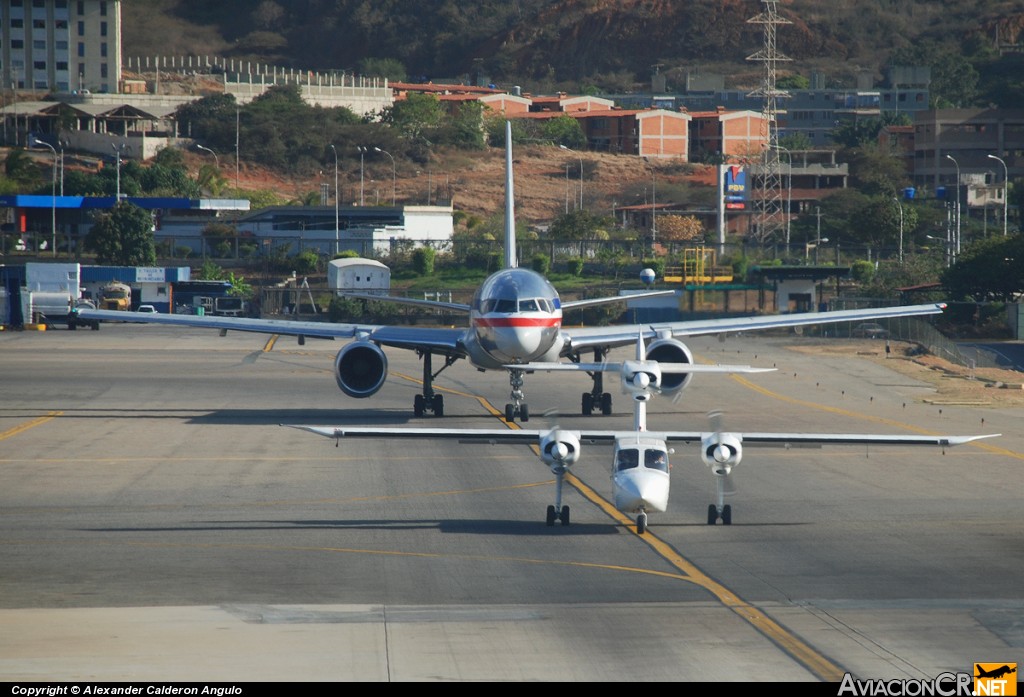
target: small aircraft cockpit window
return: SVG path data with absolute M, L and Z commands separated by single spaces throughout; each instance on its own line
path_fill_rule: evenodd
M 664 451 L 658 450 L 647 450 L 645 453 L 645 467 L 648 468 L 668 472 L 668 464 L 667 455 Z
M 620 471 L 628 469 L 637 468 L 639 464 L 639 453 L 637 449 L 623 449 L 618 452 L 616 463 L 616 469 Z

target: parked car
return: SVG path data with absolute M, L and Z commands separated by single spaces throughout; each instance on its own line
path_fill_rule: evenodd
M 891 333 L 879 324 L 875 323 L 863 323 L 856 326 L 852 331 L 850 336 L 858 338 L 888 338 Z

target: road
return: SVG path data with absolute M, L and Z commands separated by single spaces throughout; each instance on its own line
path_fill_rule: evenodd
M 778 372 L 744 377 L 700 376 L 677 404 L 663 399 L 651 405 L 650 427 L 704 429 L 710 409 L 724 408 L 730 429 L 790 431 L 1004 433 L 1002 438 L 949 450 L 839 448 L 828 450 L 748 450 L 737 472 L 732 527 L 705 525 L 713 484 L 692 445 L 675 451 L 671 509 L 651 516 L 649 534 L 636 536 L 628 519 L 608 509 L 608 449 L 586 450 L 566 494 L 573 525 L 545 527 L 544 510 L 554 497 L 553 478 L 527 447 L 359 441 L 341 443 L 280 427 L 278 423 L 438 423 L 410 416 L 420 366 L 411 355 L 390 351 L 391 378 L 375 399 L 353 401 L 336 389 L 330 367 L 337 342 L 291 340 L 145 326 L 105 325 L 102 331 L 0 333 L 0 625 L 0 680 L 231 681 L 839 681 L 847 671 L 861 678 L 932 678 L 945 671 L 971 671 L 973 662 L 1021 662 L 1024 639 L 1022 430 L 1019 411 L 923 402 L 932 389 L 869 361 L 810 357 L 786 349 L 787 340 L 747 338 L 692 343 L 699 360 L 778 367 Z M 446 394 L 445 426 L 494 426 L 508 391 L 506 376 L 459 364 L 436 381 Z M 620 395 L 612 417 L 578 417 L 581 376 L 528 375 L 526 390 L 535 426 L 546 406 L 561 409 L 560 424 L 631 427 L 631 411 Z

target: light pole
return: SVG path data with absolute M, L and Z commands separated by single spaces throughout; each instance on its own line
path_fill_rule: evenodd
M 391 159 L 393 171 L 393 187 L 392 206 L 395 207 L 396 203 L 396 166 L 395 161 L 392 155 L 388 152 L 380 148 L 375 146 L 374 149 L 376 151 L 382 153 L 386 155 Z
M 953 248 L 955 254 L 958 254 L 960 250 L 961 224 L 960 205 L 960 169 L 957 160 L 947 153 L 946 158 L 952 161 L 956 168 L 956 203 L 955 207 L 956 225 L 956 233 Z
M 334 156 L 335 172 L 335 233 L 336 237 L 335 254 L 338 254 L 340 250 L 339 202 L 340 194 L 338 186 L 338 158 L 336 149 L 334 144 L 329 144 Z
M 560 148 L 569 152 L 576 154 L 579 160 L 580 166 L 580 185 L 579 208 L 581 211 L 583 208 L 583 160 L 580 154 L 564 145 L 559 145 Z
M 53 169 L 51 199 L 51 231 L 52 235 L 51 244 L 51 254 L 56 257 L 56 232 L 55 211 L 56 189 L 57 157 L 56 149 L 48 143 L 35 138 L 33 138 L 30 144 L 36 146 L 45 146 L 51 149 L 53 153 Z
M 218 173 L 220 169 L 219 164 L 219 158 L 217 154 L 211 149 L 207 147 L 201 145 L 196 143 L 196 148 L 200 150 L 208 152 L 215 157 L 215 162 Z
M 111 145 L 116 154 L 116 194 L 117 202 L 120 202 L 121 195 L 120 178 L 121 155 L 127 146 L 123 143 L 119 146 L 112 143 Z
M 899 212 L 899 243 L 898 262 L 902 267 L 903 261 L 903 244 L 904 222 L 904 216 L 902 206 L 898 198 L 894 196 L 893 200 L 897 205 Z
M 365 146 L 357 146 L 360 153 L 360 206 L 364 206 L 364 158 L 366 150 Z
M 998 161 L 1002 164 L 1004 171 L 1004 191 L 1003 196 L 1004 200 L 1003 231 L 1003 237 L 1007 236 L 1007 220 L 1008 198 L 1008 169 L 1005 162 L 1002 158 L 988 153 L 987 157 Z
M 792 188 L 793 162 L 792 153 L 786 148 L 780 145 L 776 145 L 776 149 L 785 152 L 788 160 L 787 195 L 787 200 L 785 232 L 785 239 L 787 250 L 791 239 L 790 232 L 790 228 L 792 205 Z

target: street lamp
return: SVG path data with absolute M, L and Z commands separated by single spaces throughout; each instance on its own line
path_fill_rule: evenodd
M 56 232 L 55 211 L 56 189 L 57 157 L 56 149 L 48 143 L 35 138 L 33 138 L 30 144 L 34 146 L 44 146 L 50 148 L 53 153 L 53 169 L 51 199 L 51 232 L 52 234 L 51 247 L 52 256 L 56 256 Z
M 215 157 L 215 162 L 218 173 L 220 169 L 219 164 L 219 158 L 217 154 L 211 149 L 207 147 L 201 145 L 196 143 L 196 148 L 200 150 L 208 152 Z
M 340 250 L 339 202 L 340 194 L 338 186 L 338 156 L 334 144 L 329 144 L 334 156 L 335 172 L 335 231 L 336 239 L 335 254 L 338 254 Z
M 393 187 L 392 206 L 394 207 L 396 204 L 396 167 L 394 157 L 388 152 L 380 148 L 375 146 L 374 149 L 376 151 L 382 153 L 386 155 L 391 159 L 393 170 Z
M 952 161 L 956 168 L 956 204 L 955 208 L 956 222 L 956 235 L 954 243 L 954 250 L 957 255 L 960 250 L 961 225 L 960 204 L 960 169 L 957 160 L 947 153 L 946 158 Z
M 558 146 L 562 149 L 575 154 L 578 156 L 580 164 L 580 188 L 579 209 L 583 210 L 583 160 L 580 154 L 564 145 Z
M 356 146 L 360 153 L 360 206 L 364 206 L 364 157 L 367 149 L 363 146 Z
M 988 153 L 987 157 L 998 161 L 1002 164 L 1004 171 L 1004 191 L 1003 196 L 1004 200 L 1003 231 L 1003 237 L 1007 236 L 1007 218 L 1008 196 L 1008 169 L 1004 160 L 997 156 Z
M 903 261 L 903 245 L 904 223 L 904 216 L 902 206 L 898 198 L 894 196 L 892 201 L 896 202 L 899 212 L 899 243 L 898 262 L 902 267 Z

